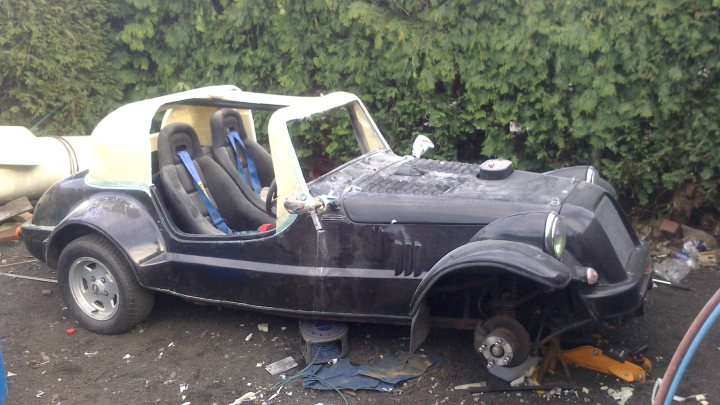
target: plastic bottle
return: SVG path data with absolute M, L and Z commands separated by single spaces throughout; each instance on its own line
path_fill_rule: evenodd
M 654 273 L 669 281 L 674 284 L 678 284 L 691 272 L 691 268 L 687 260 L 683 260 L 679 258 L 670 258 L 661 262 L 652 264 Z

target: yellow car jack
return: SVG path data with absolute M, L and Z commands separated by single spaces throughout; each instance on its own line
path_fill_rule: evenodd
M 536 384 L 543 384 L 546 374 L 554 374 L 558 362 L 562 364 L 563 370 L 571 384 L 572 379 L 568 365 L 572 364 L 598 372 L 615 376 L 627 382 L 638 382 L 643 383 L 647 381 L 648 375 L 652 373 L 653 367 L 649 359 L 642 355 L 647 347 L 631 352 L 629 350 L 608 345 L 607 341 L 599 339 L 593 341 L 594 345 L 583 345 L 570 349 L 562 350 L 558 339 L 553 339 L 542 351 L 544 357 L 534 376 Z
M 607 346 L 603 349 L 595 346 L 586 345 L 562 351 L 562 357 L 569 363 L 575 364 L 581 367 L 596 371 L 602 373 L 613 375 L 627 382 L 638 382 L 642 383 L 646 382 L 648 374 L 652 373 L 652 364 L 649 359 L 637 352 L 631 353 L 625 349 L 611 347 Z

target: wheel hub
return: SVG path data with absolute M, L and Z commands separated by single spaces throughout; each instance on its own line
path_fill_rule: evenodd
M 96 259 L 88 257 L 83 257 L 78 259 L 70 266 L 68 278 L 68 282 L 73 299 L 84 313 L 96 320 L 107 320 L 116 314 L 119 301 L 119 291 L 112 274 L 104 264 Z
M 497 366 L 504 367 L 513 367 L 523 362 L 529 355 L 531 342 L 528 334 L 522 325 L 512 318 L 500 316 L 494 317 L 482 324 L 478 323 L 475 330 L 475 338 L 476 350 L 486 358 L 488 368 Z

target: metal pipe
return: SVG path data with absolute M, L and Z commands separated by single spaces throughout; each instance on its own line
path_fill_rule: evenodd
M 0 183 L 0 204 L 23 196 L 33 199 L 37 198 L 48 188 L 61 179 L 74 174 L 87 168 L 89 164 L 90 150 L 90 136 L 59 136 L 37 137 L 27 128 L 18 126 L 0 126 Z

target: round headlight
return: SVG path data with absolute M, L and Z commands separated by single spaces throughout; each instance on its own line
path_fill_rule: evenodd
M 546 252 L 551 253 L 557 258 L 561 258 L 564 252 L 566 241 L 566 236 L 564 227 L 559 217 L 555 212 L 550 212 L 546 220 L 544 233 L 545 241 L 545 248 Z
M 592 166 L 590 166 L 587 168 L 585 181 L 594 185 L 599 177 L 599 172 Z

